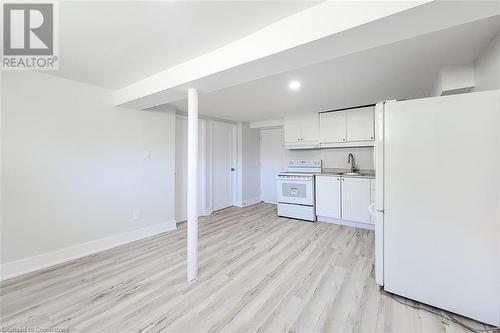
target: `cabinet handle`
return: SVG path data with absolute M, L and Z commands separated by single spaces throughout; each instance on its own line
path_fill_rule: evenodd
M 344 138 L 341 140 L 344 142 L 347 140 Z
M 369 137 L 372 139 L 374 139 L 374 137 Z

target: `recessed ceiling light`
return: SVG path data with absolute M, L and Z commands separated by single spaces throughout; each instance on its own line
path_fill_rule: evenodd
M 297 90 L 301 87 L 301 83 L 299 81 L 295 80 L 289 83 L 289 88 L 292 90 Z

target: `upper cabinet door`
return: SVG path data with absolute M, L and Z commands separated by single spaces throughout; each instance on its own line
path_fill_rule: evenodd
M 317 144 L 319 139 L 318 130 L 319 125 L 318 114 L 313 114 L 304 116 L 290 117 L 285 118 L 284 131 L 284 141 L 291 146 L 295 146 L 299 145 L 306 146 L 313 144 Z
M 320 113 L 320 141 L 324 143 L 337 143 L 346 142 L 346 111 L 336 111 L 334 112 Z
M 318 114 L 314 114 L 314 115 L 302 117 L 301 122 L 301 137 L 302 141 L 307 142 L 318 142 L 319 138 L 319 125 Z
M 300 142 L 301 134 L 301 127 L 300 123 L 288 123 L 284 125 L 284 141 L 288 143 L 298 143 Z
M 371 107 L 367 107 L 352 109 L 346 111 L 346 123 L 347 141 L 369 141 L 374 140 L 374 106 L 369 106 Z

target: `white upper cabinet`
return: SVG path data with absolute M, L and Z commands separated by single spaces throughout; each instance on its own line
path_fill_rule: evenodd
M 374 106 L 362 107 L 342 110 L 304 116 L 290 117 L 285 118 L 284 125 L 284 134 L 285 148 L 290 149 L 297 149 L 327 147 L 339 147 L 370 146 L 374 146 Z
M 371 221 L 368 208 L 370 204 L 370 179 L 358 178 L 342 178 L 341 190 L 342 194 L 342 219 L 350 221 L 369 224 Z
M 374 106 L 369 106 L 371 107 L 367 107 L 352 109 L 346 111 L 346 120 L 347 140 L 348 142 L 357 141 L 369 141 L 374 140 Z
M 318 114 L 314 114 L 314 115 L 310 117 L 306 117 L 302 120 L 301 133 L 302 140 L 307 142 L 311 142 L 318 143 L 319 141 L 319 125 Z
M 346 111 L 337 111 L 335 112 L 320 113 L 320 141 L 326 143 L 337 143 L 346 142 Z
M 290 149 L 297 148 L 317 148 L 319 145 L 319 128 L 318 114 L 313 114 L 311 115 L 285 118 L 284 127 L 284 135 L 285 147 Z
M 320 140 L 321 146 L 328 147 L 355 146 L 372 146 L 374 139 L 374 106 L 369 106 L 344 110 L 320 113 L 319 123 L 320 133 Z
M 284 125 L 284 141 L 287 143 L 296 143 L 300 142 L 301 136 L 301 127 L 300 123 L 290 123 Z
M 315 176 L 316 192 L 316 215 L 326 217 L 340 219 L 341 217 L 341 193 L 340 189 L 341 177 L 325 176 Z

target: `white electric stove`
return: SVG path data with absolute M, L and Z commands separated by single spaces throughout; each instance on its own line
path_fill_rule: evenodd
M 288 162 L 288 171 L 279 173 L 277 180 L 277 196 L 278 200 L 277 211 L 279 216 L 289 217 L 311 221 L 316 221 L 315 206 L 315 196 L 314 175 L 322 172 L 322 160 L 293 160 Z

